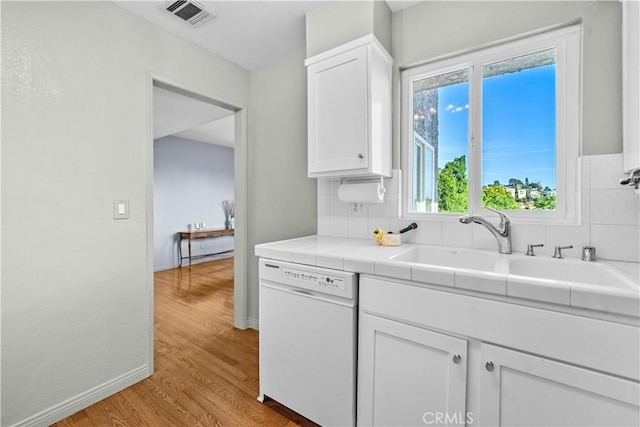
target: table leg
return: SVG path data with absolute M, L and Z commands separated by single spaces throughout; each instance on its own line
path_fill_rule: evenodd
M 182 250 L 181 245 L 182 239 L 181 235 L 178 239 L 178 250 L 179 264 L 179 268 L 183 267 L 182 266 Z
M 188 252 L 189 262 L 189 266 L 191 269 L 192 259 L 192 254 L 191 241 L 192 241 L 191 237 L 189 237 L 188 242 Z

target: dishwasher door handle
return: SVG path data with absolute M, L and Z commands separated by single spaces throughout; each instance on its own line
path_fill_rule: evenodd
M 291 291 L 297 293 L 311 297 L 315 298 L 319 297 L 317 295 L 309 291 L 304 290 L 300 289 L 291 289 Z
M 309 298 L 329 303 L 331 303 L 347 307 L 353 307 L 356 305 L 356 301 L 352 299 L 347 299 L 338 297 L 334 297 L 330 295 L 325 295 L 302 289 L 286 286 L 278 286 L 278 284 L 272 283 L 267 283 L 261 282 L 260 287 L 268 288 L 273 290 L 297 295 L 301 297 Z

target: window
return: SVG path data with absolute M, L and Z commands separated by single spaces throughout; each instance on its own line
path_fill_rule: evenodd
M 507 211 L 512 218 L 555 223 L 575 223 L 579 220 L 577 163 L 579 150 L 579 26 L 572 26 L 402 71 L 403 124 L 404 216 L 421 218 L 481 211 L 485 206 Z
M 432 211 L 432 205 L 437 202 L 435 199 L 436 190 L 435 189 L 435 149 L 433 145 L 428 142 L 419 134 L 414 131 L 414 162 L 413 166 L 415 171 L 413 185 L 413 206 L 416 211 L 421 212 Z

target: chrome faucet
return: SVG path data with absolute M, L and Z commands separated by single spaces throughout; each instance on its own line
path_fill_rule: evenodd
M 528 244 L 527 247 L 527 251 L 525 255 L 530 256 L 535 256 L 534 249 L 534 248 L 539 247 L 544 247 L 544 244 Z
M 573 245 L 569 245 L 567 246 L 555 246 L 554 254 L 552 257 L 552 258 L 563 259 L 562 250 L 567 249 L 572 249 L 573 247 Z
M 499 253 L 506 254 L 512 254 L 511 245 L 511 222 L 509 217 L 504 213 L 486 206 L 486 209 L 496 213 L 500 216 L 500 221 L 499 228 L 497 228 L 483 216 L 475 214 L 470 214 L 459 217 L 459 221 L 465 224 L 476 223 L 484 226 L 492 233 L 497 240 L 499 249 L 498 248 Z

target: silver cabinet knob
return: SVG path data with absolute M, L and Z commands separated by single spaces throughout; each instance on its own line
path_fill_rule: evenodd
M 363 159 L 364 157 L 365 156 L 361 153 L 359 153 L 357 157 L 360 159 Z
M 461 356 L 458 354 L 457 354 L 453 356 L 453 361 L 455 364 L 459 364 L 461 360 Z
M 486 371 L 492 372 L 494 369 L 494 365 L 492 361 L 490 361 L 485 364 Z

